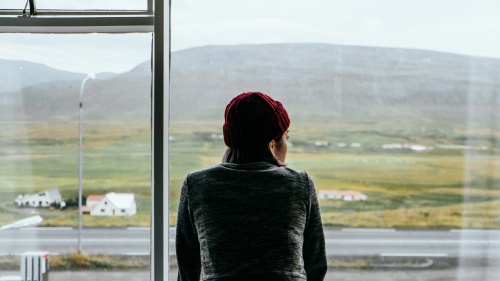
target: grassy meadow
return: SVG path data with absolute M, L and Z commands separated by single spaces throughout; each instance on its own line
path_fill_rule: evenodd
M 287 163 L 289 167 L 307 171 L 314 181 L 317 190 L 356 190 L 368 195 L 368 200 L 363 202 L 349 202 L 320 199 L 323 223 L 329 226 L 358 227 L 441 228 L 500 228 L 500 157 L 494 150 L 480 151 L 445 150 L 415 151 L 385 151 L 380 148 L 385 143 L 414 142 L 425 145 L 440 143 L 452 144 L 453 139 L 448 131 L 411 128 L 402 131 L 389 126 L 379 127 L 369 124 L 343 124 L 316 119 L 314 123 L 293 123 L 290 129 L 290 143 Z M 20 208 L 14 206 L 13 201 L 19 193 L 32 193 L 58 186 L 65 199 L 76 199 L 78 190 L 78 122 L 69 120 L 49 122 L 0 123 L 0 226 L 36 213 L 44 217 L 43 226 L 76 226 L 78 215 L 76 207 L 59 210 Z M 136 195 L 138 214 L 130 217 L 101 217 L 83 216 L 84 227 L 101 226 L 150 226 L 151 160 L 149 122 L 95 122 L 89 121 L 84 128 L 83 192 L 85 196 L 110 192 L 131 192 Z M 193 122 L 173 121 L 170 126 L 170 223 L 175 224 L 180 186 L 187 173 L 220 163 L 225 148 L 221 136 L 221 121 Z M 329 146 L 317 147 L 313 143 L 319 140 L 328 141 Z M 351 143 L 360 143 L 359 147 L 351 147 Z M 346 147 L 338 146 L 345 142 Z M 453 134 L 461 134 L 455 130 Z
M 77 226 L 78 211 L 76 206 L 70 206 L 66 210 L 48 209 L 16 208 L 13 203 L 17 195 L 22 193 L 29 194 L 48 189 L 58 187 L 64 199 L 76 201 L 78 194 L 78 121 L 57 121 L 52 123 L 44 122 L 31 122 L 23 124 L 0 124 L 1 133 L 0 172 L 0 221 L 1 225 L 38 213 L 44 219 L 42 226 Z M 136 195 L 137 215 L 129 217 L 105 217 L 83 216 L 83 226 L 150 226 L 151 170 L 150 132 L 148 123 L 87 122 L 84 127 L 83 168 L 82 190 L 84 196 L 114 192 L 130 192 Z

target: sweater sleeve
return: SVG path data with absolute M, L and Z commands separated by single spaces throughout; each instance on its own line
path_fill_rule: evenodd
M 325 276 L 327 268 L 324 233 L 323 231 L 318 200 L 316 195 L 316 191 L 313 182 L 309 176 L 307 176 L 309 201 L 308 218 L 305 231 L 304 232 L 304 239 L 303 254 L 305 270 L 307 275 L 307 280 L 310 281 L 323 280 Z
M 178 281 L 199 281 L 200 279 L 201 266 L 200 253 L 200 246 L 192 214 L 190 209 L 189 202 L 187 177 L 182 186 L 180 197 L 177 220 L 176 235 L 176 252 L 178 268 Z

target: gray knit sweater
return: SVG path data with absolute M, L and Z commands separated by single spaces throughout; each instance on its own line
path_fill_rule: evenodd
M 323 280 L 327 269 L 324 236 L 320 215 L 319 207 L 313 182 L 305 172 L 300 172 L 284 167 L 278 167 L 265 162 L 248 164 L 223 164 L 201 171 L 189 174 L 183 184 L 180 197 L 176 233 L 176 250 L 179 275 L 178 280 L 186 281 L 199 280 L 223 281 L 236 280 L 274 280 L 306 280 L 310 281 Z

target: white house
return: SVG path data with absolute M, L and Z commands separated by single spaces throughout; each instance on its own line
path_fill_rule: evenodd
M 82 207 L 82 214 L 89 214 L 93 216 L 130 216 L 136 214 L 136 205 L 135 198 L 134 194 L 128 193 L 117 193 L 111 192 L 103 196 L 101 195 L 90 195 L 87 199 L 87 205 Z
M 329 143 L 327 141 L 323 140 L 318 140 L 316 141 L 315 142 L 315 146 L 318 147 L 325 147 L 329 146 Z
M 58 188 L 53 188 L 48 190 L 42 191 L 38 193 L 29 195 L 18 195 L 14 202 L 20 207 L 49 207 L 52 205 L 58 205 L 62 203 L 62 198 Z
M 349 191 L 331 190 L 320 190 L 318 196 L 318 198 L 322 199 L 344 200 L 342 201 L 365 201 L 367 200 L 367 196 L 357 191 L 347 190 Z

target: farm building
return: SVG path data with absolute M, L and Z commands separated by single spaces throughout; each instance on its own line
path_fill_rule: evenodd
M 62 197 L 60 193 L 58 188 L 53 188 L 48 190 L 42 191 L 38 193 L 29 195 L 18 195 L 14 202 L 20 207 L 48 207 L 61 204 L 62 200 Z
M 94 216 L 130 216 L 136 214 L 136 205 L 135 198 L 134 194 L 128 193 L 116 193 L 112 192 L 105 195 L 90 195 L 87 199 L 86 206 L 82 206 L 82 214 L 88 214 Z
M 98 204 L 105 196 L 106 195 L 89 195 L 86 200 L 86 205 L 89 206 L 94 206 Z
M 347 190 L 349 191 L 329 190 L 320 190 L 318 195 L 319 199 L 331 199 L 335 200 L 352 201 L 363 201 L 367 200 L 367 196 L 357 191 Z
M 318 147 L 325 147 L 329 146 L 329 143 L 327 141 L 321 140 L 317 140 L 319 141 L 315 141 L 315 146 Z
M 89 195 L 86 199 L 86 205 L 84 206 L 82 206 L 82 213 L 85 214 L 90 214 L 90 210 L 91 212 L 95 206 L 103 199 L 105 198 L 105 195 Z

